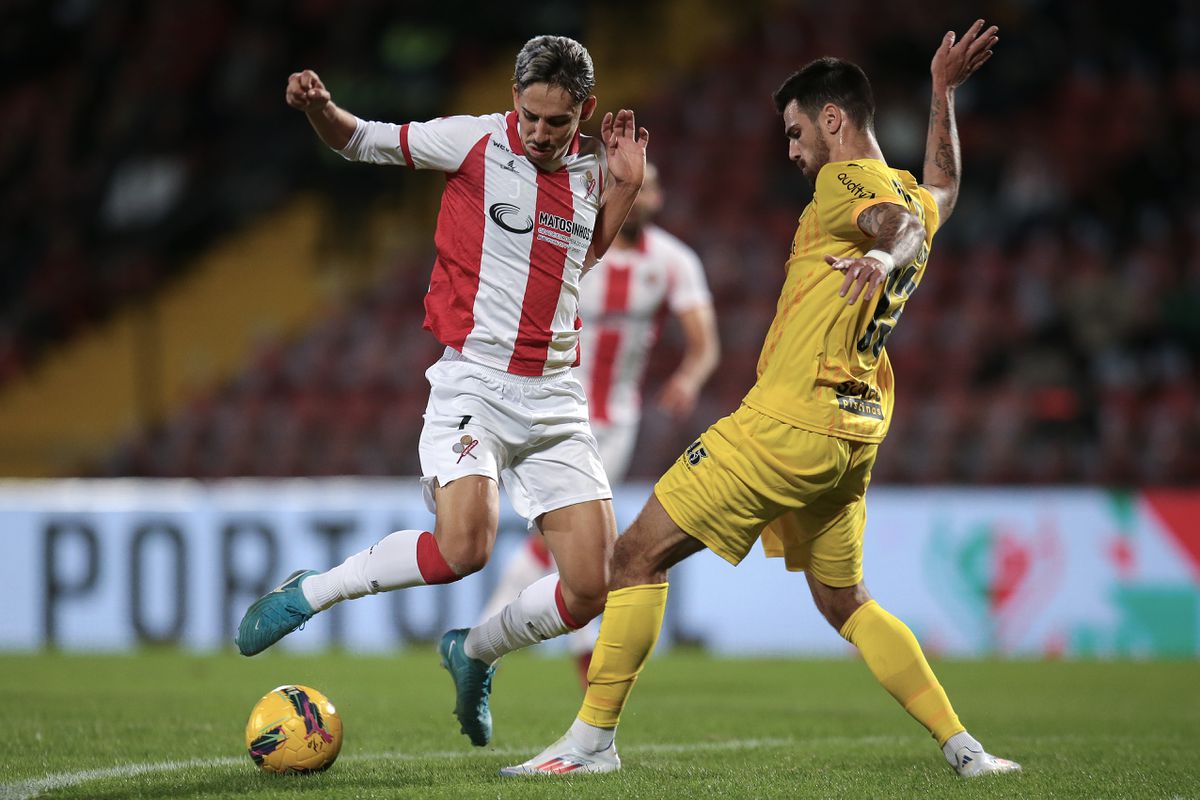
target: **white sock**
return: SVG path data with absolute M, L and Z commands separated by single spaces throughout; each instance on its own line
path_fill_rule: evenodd
M 959 749 L 963 747 L 976 752 L 984 752 L 982 745 L 975 739 L 968 732 L 964 730 L 952 736 L 942 747 L 944 755 L 948 762 L 953 766 L 957 767 L 958 765 L 956 754 Z
M 482 623 L 498 613 L 518 596 L 520 592 L 541 578 L 553 572 L 553 568 L 545 566 L 532 551 L 527 542 L 521 546 L 505 564 L 499 580 L 479 618 Z
M 305 597 L 315 610 L 321 611 L 341 601 L 375 593 L 425 584 L 417 562 L 417 541 L 425 531 L 405 530 L 392 533 L 371 547 L 349 557 L 341 564 L 326 572 L 311 576 L 301 582 L 301 589 Z
M 586 749 L 592 752 L 600 752 L 611 746 L 615 739 L 616 728 L 603 728 L 591 725 L 576 717 L 569 730 L 568 734 L 572 739 Z
M 468 656 L 491 664 L 507 653 L 566 633 L 572 629 L 562 618 L 557 606 L 556 593 L 559 575 L 551 573 L 524 589 L 515 600 L 504 607 L 501 611 L 470 630 L 463 644 L 464 650 Z

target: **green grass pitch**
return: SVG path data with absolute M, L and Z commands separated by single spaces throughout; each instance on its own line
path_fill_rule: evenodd
M 572 668 L 564 659 L 523 655 L 508 658 L 497 675 L 494 698 L 495 736 L 492 747 L 476 750 L 456 731 L 451 683 L 430 647 L 389 657 L 264 655 L 253 659 L 163 651 L 124 656 L 0 655 L 0 798 L 51 797 L 94 798 L 159 797 L 466 798 L 891 797 L 1200 797 L 1200 667 L 1194 662 L 942 662 L 934 665 L 963 719 L 993 752 L 1023 762 L 1025 773 L 966 782 L 953 776 L 935 745 L 854 660 L 735 660 L 677 651 L 652 660 L 635 692 L 618 740 L 625 768 L 617 775 L 502 780 L 496 769 L 525 759 L 560 735 L 573 718 L 580 696 Z M 257 697 L 281 683 L 305 683 L 325 691 L 339 708 L 346 729 L 342 755 L 330 771 L 312 777 L 277 777 L 259 773 L 242 749 L 243 724 Z

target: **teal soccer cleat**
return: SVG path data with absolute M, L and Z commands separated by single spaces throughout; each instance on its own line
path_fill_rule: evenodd
M 247 610 L 240 622 L 235 642 L 242 655 L 251 656 L 258 654 L 278 641 L 292 631 L 302 627 L 316 612 L 305 598 L 300 586 L 304 578 L 318 573 L 313 570 L 299 570 L 289 575 L 287 579 L 271 592 L 256 600 Z
M 487 665 L 483 661 L 469 657 L 463 647 L 468 629 L 455 629 L 444 634 L 439 645 L 442 666 L 450 672 L 456 686 L 456 704 L 454 713 L 460 724 L 460 731 L 469 737 L 473 745 L 482 747 L 490 742 L 492 734 L 492 723 L 489 700 L 495 665 Z

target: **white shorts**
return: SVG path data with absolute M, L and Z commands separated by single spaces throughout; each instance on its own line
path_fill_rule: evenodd
M 443 357 L 425 372 L 431 386 L 419 447 L 425 502 L 435 512 L 433 488 L 469 475 L 483 475 L 497 481 L 507 493 L 515 512 L 532 523 L 546 512 L 587 501 L 613 497 L 589 423 L 584 388 L 569 370 L 559 375 L 532 377 L 517 376 L 469 361 L 449 347 Z
M 598 444 L 600 457 L 610 482 L 619 483 L 624 480 L 628 472 L 638 434 L 639 420 L 635 419 L 628 422 L 591 422 L 592 432 Z

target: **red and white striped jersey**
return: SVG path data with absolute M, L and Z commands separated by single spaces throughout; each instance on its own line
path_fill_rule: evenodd
M 591 420 L 601 423 L 637 423 L 641 410 L 640 385 L 649 354 L 667 310 L 675 315 L 712 302 L 700 259 L 690 247 L 660 228 L 647 226 L 634 249 L 611 248 L 586 277 L 581 302 L 584 325 L 581 345 L 582 359 L 577 373 L 588 394 Z
M 401 125 L 360 120 L 352 139 L 341 152 L 347 159 L 439 170 L 448 174 L 435 234 L 436 259 L 425 303 L 425 326 L 442 342 L 476 362 L 518 375 L 533 376 L 565 371 L 578 361 L 579 286 L 601 203 L 607 168 L 604 148 L 598 139 L 576 135 L 560 170 L 544 172 L 525 157 L 514 112 L 477 117 L 458 116 Z

